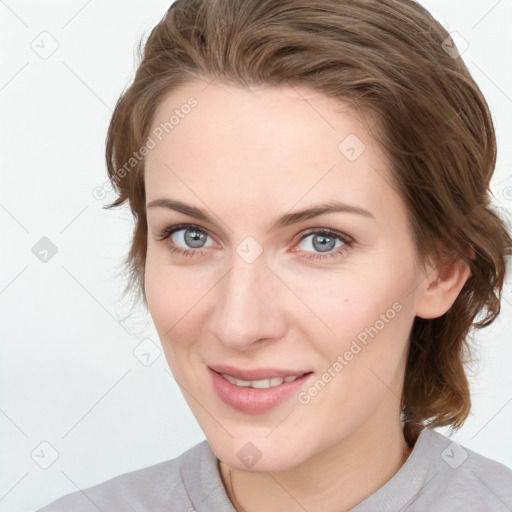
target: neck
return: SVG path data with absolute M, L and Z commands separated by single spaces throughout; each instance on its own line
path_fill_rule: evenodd
M 412 450 L 405 441 L 401 422 L 397 422 L 386 426 L 369 424 L 345 438 L 341 442 L 288 470 L 275 472 L 246 472 L 229 468 L 224 463 L 220 464 L 221 474 L 228 496 L 239 512 L 298 512 L 304 510 L 330 512 L 348 511 L 374 492 L 392 478 L 404 463 Z

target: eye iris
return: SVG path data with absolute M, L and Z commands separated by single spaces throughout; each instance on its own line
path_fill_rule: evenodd
M 184 238 L 186 244 L 193 248 L 202 247 L 202 244 L 204 244 L 205 234 L 195 229 L 189 229 L 185 231 Z
M 319 234 L 314 236 L 312 242 L 315 249 L 321 252 L 327 252 L 331 250 L 335 247 L 335 238 L 333 237 Z M 321 245 L 315 244 L 319 240 Z

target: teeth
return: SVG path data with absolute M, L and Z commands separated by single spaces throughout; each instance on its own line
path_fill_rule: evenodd
M 301 376 L 289 376 L 284 378 L 274 377 L 276 378 L 258 380 L 254 381 L 246 381 L 239 379 L 227 374 L 221 374 L 224 378 L 233 384 L 242 387 L 250 387 L 260 389 L 264 389 L 277 386 L 283 384 L 283 382 L 291 382 L 295 380 Z

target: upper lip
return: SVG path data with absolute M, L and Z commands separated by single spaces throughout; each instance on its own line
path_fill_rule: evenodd
M 240 380 L 249 381 L 268 379 L 275 377 L 284 378 L 290 376 L 300 376 L 306 373 L 310 373 L 310 370 L 294 369 L 263 368 L 245 369 L 237 368 L 229 365 L 218 364 L 220 365 L 210 365 L 209 367 L 216 372 L 230 375 Z

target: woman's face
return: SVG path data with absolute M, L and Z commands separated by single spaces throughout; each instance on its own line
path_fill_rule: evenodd
M 194 82 L 172 93 L 159 106 L 152 124 L 152 148 L 146 158 L 145 177 L 148 235 L 145 287 L 149 308 L 173 374 L 217 457 L 237 469 L 260 471 L 288 469 L 349 439 L 375 438 L 385 425 L 399 426 L 400 399 L 410 330 L 428 283 L 411 238 L 406 208 L 391 182 L 387 161 L 356 113 L 348 109 L 348 105 L 303 88 L 272 88 L 250 89 Z M 256 387 L 215 374 L 212 367 L 221 373 L 236 373 L 246 381 L 258 380 Z M 280 383 L 279 377 L 306 375 L 294 381 Z M 326 204 L 337 205 L 330 213 L 322 213 Z M 159 241 L 167 229 L 168 238 Z

